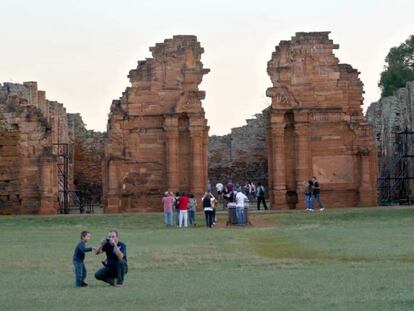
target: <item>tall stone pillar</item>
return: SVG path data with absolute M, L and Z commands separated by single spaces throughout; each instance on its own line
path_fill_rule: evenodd
M 272 136 L 272 151 L 274 162 L 272 166 L 272 192 L 273 198 L 272 202 L 277 205 L 272 207 L 272 209 L 279 209 L 287 207 L 285 196 L 286 192 L 286 166 L 284 145 L 285 143 L 285 123 L 281 123 L 276 125 L 273 125 L 271 130 Z
M 359 197 L 359 201 L 360 205 L 365 206 L 370 206 L 375 205 L 376 202 L 373 202 L 371 193 L 372 194 L 373 190 L 371 186 L 370 175 L 371 175 L 370 166 L 370 151 L 366 148 L 359 148 L 358 155 L 360 158 L 361 167 L 360 174 L 361 174 L 360 178 Z
M 179 161 L 178 157 L 179 153 L 179 142 L 178 119 L 175 117 L 168 117 L 166 120 L 165 132 L 166 140 L 166 160 L 167 182 L 167 189 L 170 191 L 176 192 L 180 190 L 179 183 Z
M 40 189 L 41 195 L 40 209 L 39 214 L 56 214 L 58 206 L 57 205 L 57 199 L 56 194 L 57 190 L 55 186 L 53 177 L 56 175 L 56 159 L 52 154 L 42 156 L 40 163 L 41 163 L 40 176 L 41 185 Z
M 296 139 L 296 191 L 298 195 L 298 200 L 297 207 L 301 208 L 305 208 L 305 203 L 303 199 L 303 191 L 304 187 L 303 182 L 308 180 L 312 177 L 310 162 L 309 130 L 307 124 L 297 123 L 294 128 Z
M 204 168 L 204 148 L 203 150 L 204 139 L 203 130 L 200 128 L 191 128 L 190 126 L 191 146 L 192 161 L 191 182 L 191 192 L 198 196 L 202 193 L 204 189 L 204 185 L 206 182 L 206 178 Z

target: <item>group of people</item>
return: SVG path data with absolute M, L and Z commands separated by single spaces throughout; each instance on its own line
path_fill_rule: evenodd
M 193 193 L 188 195 L 184 192 L 174 194 L 168 191 L 164 193 L 162 200 L 164 215 L 164 221 L 166 226 L 173 226 L 173 216 L 175 213 L 175 225 L 180 228 L 191 226 L 196 226 L 196 217 L 197 201 Z M 215 225 L 216 219 L 215 210 L 216 212 L 217 201 L 211 192 L 206 192 L 201 199 L 205 216 L 206 226 L 211 227 Z
M 72 260 L 73 262 L 75 274 L 75 285 L 78 287 L 85 287 L 89 285 L 85 281 L 87 274 L 86 267 L 84 261 L 86 252 L 94 251 L 97 255 L 102 253 L 106 253 L 106 260 L 102 261 L 104 267 L 98 270 L 95 274 L 95 278 L 109 284 L 110 286 L 122 287 L 123 285 L 125 275 L 128 271 L 127 256 L 127 251 L 126 244 L 119 240 L 117 230 L 114 229 L 109 231 L 106 238 L 102 240 L 98 247 L 87 247 L 87 244 L 91 238 L 91 232 L 87 231 L 82 231 L 80 235 L 80 240 L 75 248 Z
M 236 202 L 236 196 L 238 192 L 242 192 L 247 198 L 249 202 L 256 200 L 257 204 L 257 210 L 260 210 L 260 205 L 263 204 L 264 209 L 268 211 L 268 208 L 265 199 L 265 187 L 259 182 L 256 187 L 253 181 L 249 181 L 243 186 L 238 184 L 234 185 L 230 179 L 226 185 L 224 185 L 220 181 L 215 185 L 217 193 L 219 203 L 220 201 L 223 205 L 223 210 L 227 207 L 228 203 L 232 203 Z M 211 189 L 210 182 L 208 182 L 208 188 Z
M 320 186 L 318 181 L 314 175 L 310 180 L 304 182 L 304 194 L 306 206 L 306 211 L 313 211 L 315 210 L 313 204 L 313 202 L 317 202 L 319 207 L 319 211 L 323 211 L 325 208 L 320 199 Z

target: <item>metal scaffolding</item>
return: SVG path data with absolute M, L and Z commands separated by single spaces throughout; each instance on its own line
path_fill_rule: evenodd
M 404 131 L 396 134 L 397 142 L 397 152 L 394 158 L 390 161 L 387 164 L 382 170 L 377 184 L 379 196 L 379 201 L 380 205 L 401 204 L 410 204 L 414 203 L 414 199 L 412 191 L 414 187 L 413 179 L 414 181 L 414 132 L 407 129 Z

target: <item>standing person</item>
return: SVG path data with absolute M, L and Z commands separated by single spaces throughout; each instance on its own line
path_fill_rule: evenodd
M 227 189 L 229 193 L 233 193 L 234 189 L 234 186 L 231 180 L 229 180 L 226 186 L 227 186 Z
M 219 203 L 222 203 L 223 197 L 223 191 L 224 187 L 222 183 L 218 182 L 215 187 L 216 187 L 217 194 L 217 198 Z
M 196 209 L 197 203 L 195 198 L 193 193 L 192 195 L 191 193 L 189 200 L 189 208 L 188 212 L 189 224 L 195 226 L 196 226 Z
M 225 210 L 227 206 L 230 201 L 230 195 L 227 189 L 227 186 L 224 186 L 222 194 L 223 199 L 222 206 L 222 210 Z
M 212 188 L 210 180 L 208 180 L 207 183 L 207 192 L 211 192 L 212 190 Z
M 253 201 L 256 196 L 256 186 L 253 181 L 252 183 L 251 181 L 251 198 Z
M 268 210 L 265 200 L 265 189 L 263 185 L 259 182 L 256 190 L 257 206 L 257 210 L 260 210 L 260 204 L 262 201 L 265 210 Z
M 246 195 L 242 192 L 240 187 L 238 188 L 237 189 L 237 193 L 235 197 L 236 205 L 236 214 L 237 220 L 239 225 L 243 225 L 245 216 L 244 215 L 245 202 L 249 200 L 248 199 Z
M 182 191 L 179 201 L 179 227 L 182 228 L 183 226 L 187 228 L 188 226 L 188 216 L 189 200 L 188 196 L 183 192 Z
M 165 225 L 168 226 L 172 226 L 173 202 L 174 198 L 172 196 L 169 192 L 165 192 L 163 197 L 162 200 L 164 212 L 164 217 Z
M 106 261 L 102 263 L 104 264 L 104 268 L 100 269 L 95 274 L 95 278 L 99 280 L 103 281 L 113 286 L 122 287 L 123 285 L 125 275 L 128 271 L 127 258 L 127 248 L 125 243 L 119 241 L 118 236 L 118 231 L 114 229 L 109 231 L 106 239 L 102 240 L 100 247 L 96 251 L 97 255 L 105 252 L 106 256 Z
M 321 201 L 320 200 L 320 186 L 318 181 L 316 177 L 314 175 L 312 179 L 313 185 L 313 201 L 314 199 L 317 203 L 318 201 L 319 211 L 323 211 L 325 208 Z
M 210 193 L 211 199 L 211 205 L 213 209 L 212 213 L 212 217 L 213 225 L 217 224 L 216 223 L 216 213 L 217 201 L 214 196 Z
M 75 283 L 76 287 L 85 287 L 89 285 L 85 281 L 87 275 L 87 271 L 84 262 L 86 252 L 90 252 L 93 248 L 86 246 L 91 237 L 91 233 L 88 231 L 82 231 L 80 235 L 80 240 L 75 248 L 73 258 L 73 263 L 75 271 Z
M 206 192 L 202 198 L 203 209 L 205 214 L 206 224 L 207 227 L 211 228 L 213 224 L 213 214 L 212 201 L 212 197 L 211 193 L 207 192 Z
M 178 192 L 177 191 L 173 200 L 173 202 L 175 213 L 175 217 L 176 225 L 178 228 L 179 224 L 179 216 L 180 212 L 179 207 L 180 193 Z
M 304 195 L 306 207 L 306 211 L 314 211 L 313 206 L 312 199 L 313 187 L 312 189 L 313 184 L 312 180 L 308 180 L 307 183 L 305 180 L 304 184 L 305 188 L 304 189 Z

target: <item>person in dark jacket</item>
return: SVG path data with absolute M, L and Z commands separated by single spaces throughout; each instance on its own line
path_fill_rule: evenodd
M 85 281 L 87 275 L 87 271 L 84 262 L 86 252 L 90 252 L 94 248 L 86 247 L 86 243 L 90 240 L 92 234 L 88 231 L 82 231 L 80 235 L 80 240 L 76 247 L 74 251 L 73 259 L 73 263 L 75 272 L 75 283 L 76 287 L 85 287 L 89 285 Z
M 124 277 L 128 270 L 127 259 L 127 249 L 125 243 L 119 241 L 118 236 L 118 231 L 114 229 L 109 231 L 106 239 L 104 239 L 98 249 L 96 250 L 96 254 L 99 254 L 105 252 L 107 257 L 105 262 L 103 262 L 104 268 L 98 270 L 95 274 L 95 278 L 99 280 L 104 281 L 112 286 L 123 287 Z

